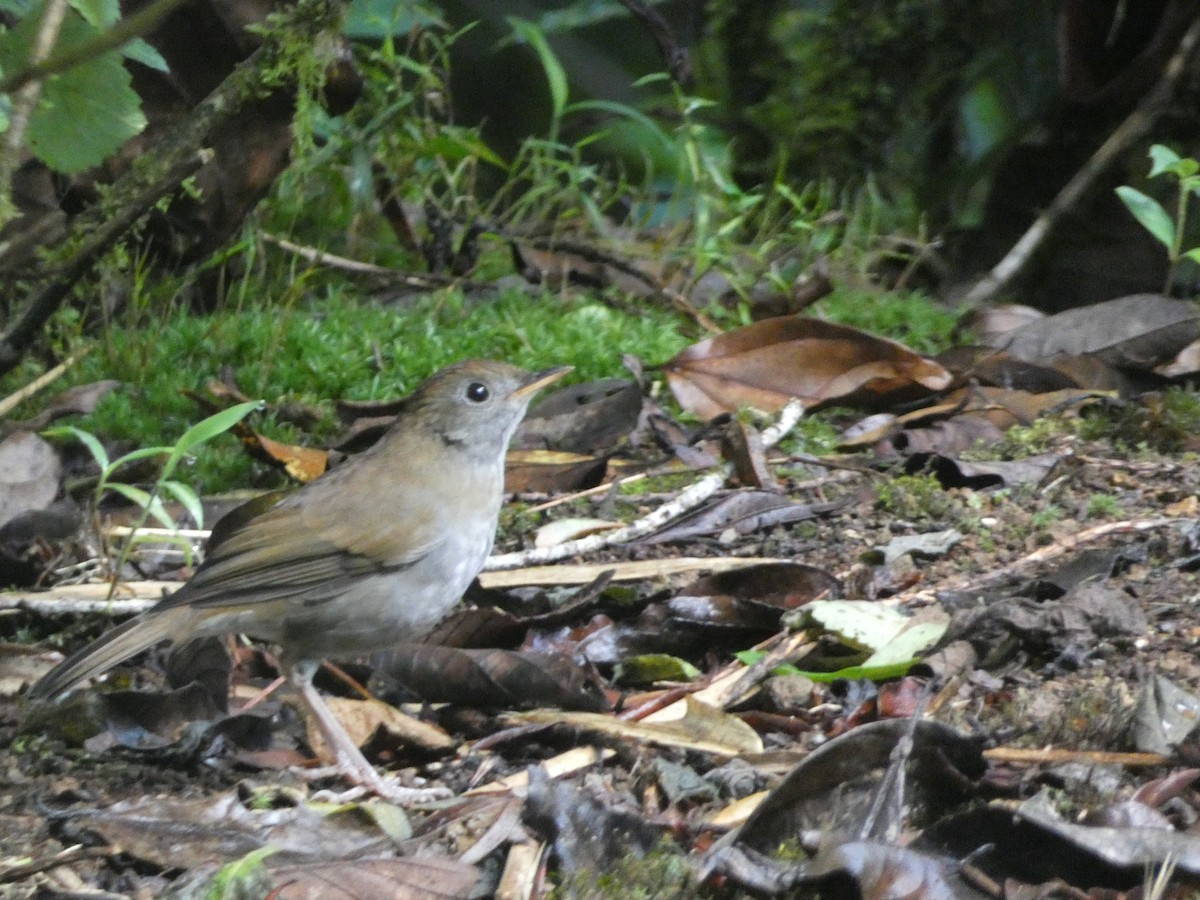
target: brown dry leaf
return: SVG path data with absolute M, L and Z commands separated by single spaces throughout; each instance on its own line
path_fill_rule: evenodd
M 998 339 L 999 345 L 1016 357 L 1034 362 L 1047 360 L 1061 354 L 1091 354 L 1114 367 L 1144 372 L 1169 361 L 1192 341 L 1200 337 L 1200 317 L 1193 302 L 1154 294 L 1138 294 L 1070 310 L 1024 326 Z
M 1159 375 L 1170 378 L 1180 377 L 1200 372 L 1200 340 L 1196 340 L 1180 350 L 1170 362 L 1158 366 L 1153 370 Z
M 279 442 L 258 433 L 249 431 L 239 436 L 254 455 L 266 458 L 269 462 L 283 468 L 289 476 L 302 483 L 314 480 L 325 472 L 329 463 L 329 455 L 327 451 Z
M 396 859 L 355 859 L 284 866 L 270 870 L 275 885 L 269 896 L 278 900 L 463 900 L 474 895 L 473 889 L 479 878 L 479 872 L 472 866 L 452 860 L 432 857 L 407 857 Z
M 529 724 L 563 725 L 617 738 L 728 756 L 763 752 L 763 744 L 757 733 L 742 720 L 717 708 L 688 697 L 679 708 L 682 715 L 673 721 L 632 722 L 597 713 L 538 710 L 508 716 L 516 723 Z
M 446 702 L 478 707 L 507 707 L 552 706 L 571 709 L 598 710 L 606 708 L 607 702 L 580 667 L 567 656 L 555 653 L 520 652 L 497 649 L 468 649 L 423 644 L 404 646 L 389 654 L 381 669 L 429 702 Z
M 326 702 L 346 731 L 358 746 L 364 746 L 381 727 L 400 741 L 429 750 L 445 750 L 454 745 L 453 739 L 441 729 L 415 719 L 392 706 L 377 700 L 359 700 L 327 696 Z M 322 736 L 314 721 L 306 720 L 307 741 L 315 753 L 323 760 L 333 761 L 333 756 L 326 747 Z
M 530 492 L 545 493 L 560 492 L 585 489 L 599 484 L 603 478 L 606 470 L 606 458 L 547 450 L 510 450 L 506 456 L 505 479 L 505 488 L 507 492 L 523 493 Z
M 21 427 L 32 431 L 36 431 L 61 418 L 73 415 L 86 415 L 94 412 L 101 399 L 123 383 L 118 380 L 108 379 L 87 384 L 77 385 L 54 396 L 42 411 L 32 418 L 22 423 Z
M 1028 306 L 1017 304 L 1003 304 L 992 307 L 988 307 L 970 312 L 960 321 L 959 328 L 964 328 L 975 334 L 984 343 L 993 346 L 1003 345 L 1005 336 L 1021 327 L 1046 318 L 1045 313 Z
M 119 802 L 107 808 L 82 811 L 76 821 L 83 827 L 129 855 L 162 868 L 183 869 L 216 868 L 270 844 L 279 852 L 277 859 L 323 859 L 351 857 L 376 850 L 386 839 L 375 824 L 351 811 L 333 815 L 304 804 L 290 809 L 250 810 L 239 800 L 237 791 L 229 791 L 214 797 L 179 798 L 171 797 L 142 798 Z
M 806 317 L 782 317 L 759 322 L 695 344 L 682 352 L 664 366 L 673 393 L 684 408 L 705 418 L 749 406 L 768 412 L 777 411 L 795 396 L 811 407 L 836 401 L 847 404 L 862 402 L 879 405 L 891 394 L 921 394 L 946 388 L 952 376 L 939 364 L 897 343 L 849 327 Z
M 528 412 L 513 439 L 512 447 L 519 450 L 545 448 L 584 454 L 592 454 L 612 450 L 636 428 L 643 408 L 643 394 L 637 383 L 627 379 L 611 378 L 598 381 L 570 385 L 549 394 Z

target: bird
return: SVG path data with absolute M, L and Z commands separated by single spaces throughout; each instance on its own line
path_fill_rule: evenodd
M 502 503 L 505 452 L 534 394 L 573 369 L 562 365 L 533 373 L 500 361 L 465 360 L 436 372 L 407 397 L 394 421 L 374 445 L 302 487 L 222 539 L 182 587 L 150 609 L 105 634 L 49 671 L 27 692 L 27 703 L 48 701 L 159 642 L 238 633 L 280 645 L 280 666 L 334 752 L 339 772 L 358 787 L 399 803 L 427 800 L 434 792 L 402 787 L 382 777 L 361 752 L 311 684 L 325 657 L 362 655 L 420 639 L 454 608 L 491 553 Z

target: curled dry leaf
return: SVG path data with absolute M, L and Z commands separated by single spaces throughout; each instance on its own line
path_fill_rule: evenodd
M 781 317 L 765 320 L 706 340 L 687 348 L 664 366 L 672 391 L 683 407 L 707 419 L 746 406 L 773 413 L 795 396 L 809 407 L 834 402 L 879 404 L 896 394 L 919 394 L 947 387 L 952 376 L 940 365 L 899 344 L 849 327 L 806 317 Z

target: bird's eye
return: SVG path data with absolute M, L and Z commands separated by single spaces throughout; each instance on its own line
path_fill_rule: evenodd
M 481 403 L 487 400 L 490 396 L 490 392 L 486 385 L 479 382 L 474 382 L 469 384 L 466 390 L 466 395 L 469 400 L 475 403 Z

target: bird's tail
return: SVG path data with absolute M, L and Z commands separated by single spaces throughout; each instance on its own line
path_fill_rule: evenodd
M 66 659 L 41 678 L 27 693 L 27 700 L 50 699 L 74 687 L 89 677 L 101 674 L 108 669 L 165 639 L 185 635 L 189 610 L 185 607 L 156 611 L 151 611 L 136 617 L 109 631 L 94 642 Z

